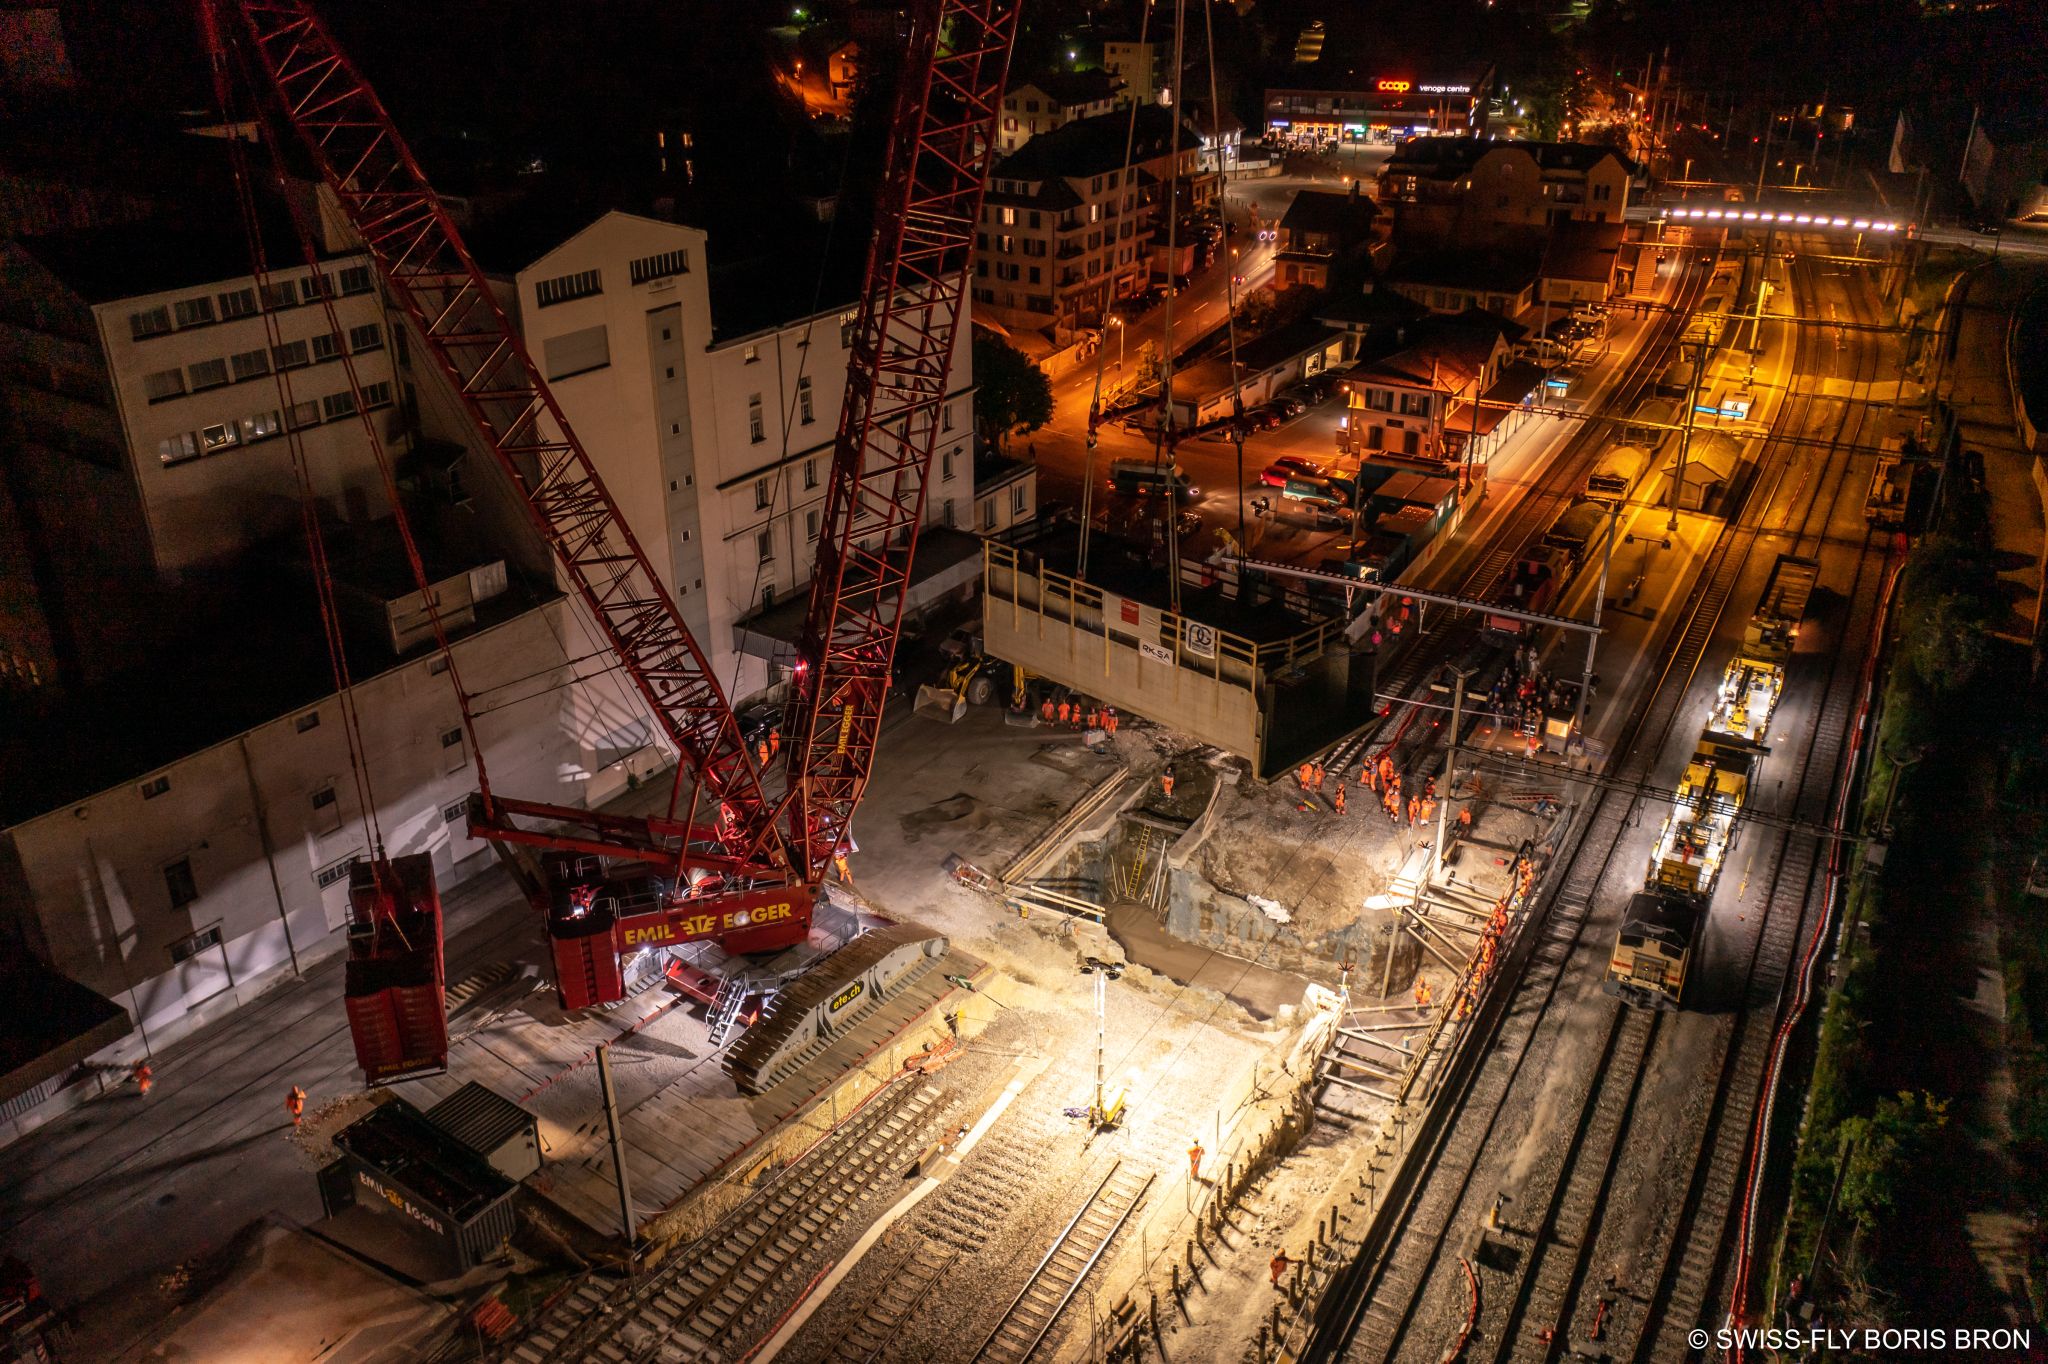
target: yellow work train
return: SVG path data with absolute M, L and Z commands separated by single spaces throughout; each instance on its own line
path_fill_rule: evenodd
M 1820 566 L 1815 561 L 1782 554 L 1776 562 L 1740 646 L 1723 675 L 1708 724 L 1685 771 L 1654 845 L 1644 888 L 1633 896 L 1622 916 L 1603 989 L 1629 1003 L 1645 1007 L 1679 1009 L 1707 908 L 1734 838 L 1736 822 L 1767 752 L 1764 739 L 1784 686 L 1785 670 Z

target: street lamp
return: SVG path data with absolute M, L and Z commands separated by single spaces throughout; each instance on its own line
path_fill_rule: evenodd
M 1117 1126 L 1124 1116 L 1128 1097 L 1128 1088 L 1112 1097 L 1105 1092 L 1106 984 L 1120 978 L 1125 968 L 1123 964 L 1089 956 L 1084 958 L 1079 969 L 1083 975 L 1093 975 L 1097 1027 L 1094 1096 L 1089 1112 L 1090 1122 L 1101 1131 Z
M 1116 331 L 1119 342 L 1119 348 L 1118 371 L 1123 368 L 1125 357 L 1125 320 L 1121 315 L 1111 314 L 1108 319 L 1109 325 Z

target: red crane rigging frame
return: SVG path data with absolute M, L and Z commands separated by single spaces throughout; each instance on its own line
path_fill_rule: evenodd
M 772 804 L 714 674 L 385 108 L 305 0 L 228 0 L 272 93 L 369 253 L 395 304 L 407 315 L 607 642 L 721 819 L 716 830 L 673 819 L 633 818 L 494 796 L 486 783 L 472 807 L 472 830 L 495 841 L 654 865 L 677 875 L 691 868 L 716 872 L 752 889 L 672 905 L 668 916 L 745 951 L 784 946 L 805 936 L 810 905 L 770 923 L 759 911 L 763 882 L 815 887 L 840 846 L 871 771 L 947 381 L 964 307 L 969 265 L 1020 0 L 914 0 L 901 72 L 788 721 L 787 796 Z M 593 934 L 557 935 L 558 968 L 609 981 L 582 1003 L 616 996 L 618 970 L 590 971 Z M 630 948 L 616 926 L 602 938 L 614 953 Z

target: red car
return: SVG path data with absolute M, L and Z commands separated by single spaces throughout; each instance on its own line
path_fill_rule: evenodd
M 1320 476 L 1322 467 L 1310 459 L 1293 456 L 1284 456 L 1277 459 L 1262 472 L 1259 480 L 1264 486 L 1282 487 L 1291 479 Z

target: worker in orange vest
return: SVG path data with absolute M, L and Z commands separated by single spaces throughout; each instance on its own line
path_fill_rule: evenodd
M 1342 816 L 1346 810 L 1346 793 L 1344 783 L 1340 780 L 1335 787 L 1332 798 L 1334 811 Z
M 1307 792 L 1311 787 L 1313 775 L 1313 766 L 1305 760 L 1298 768 L 1297 775 L 1300 786 L 1303 792 Z
M 1418 978 L 1414 994 L 1417 1008 L 1427 1008 L 1430 1004 L 1432 995 L 1430 987 L 1426 979 Z
M 765 767 L 770 759 L 770 748 L 766 739 L 757 740 L 756 753 L 759 765 Z
M 132 1068 L 131 1074 L 142 1097 L 147 1097 L 153 1085 L 153 1070 L 147 1060 L 136 1062 Z
M 301 1124 L 307 1096 L 305 1091 L 297 1085 L 293 1085 L 285 1102 L 285 1106 L 292 1119 L 293 1126 L 297 1127 Z
M 1049 725 L 1053 722 L 1055 715 L 1055 703 L 1051 697 L 1047 695 L 1040 708 L 1040 714 L 1042 722 Z
M 1287 1269 L 1293 1262 L 1283 1249 L 1276 1252 L 1269 1263 L 1272 1284 L 1277 1290 L 1281 1285 L 1281 1280 Z
M 1099 708 L 1091 706 L 1087 714 L 1086 728 L 1091 731 L 1101 728 L 1100 721 L 1101 717 Z
M 1411 827 L 1415 826 L 1419 821 L 1421 802 L 1420 797 L 1410 796 L 1407 802 L 1408 823 Z
M 1312 777 L 1315 790 L 1319 792 L 1323 789 L 1326 779 L 1326 770 L 1320 762 L 1313 764 Z
M 781 739 L 779 727 L 772 727 L 769 734 L 769 749 L 771 758 L 779 754 Z
M 1173 795 L 1175 779 L 1173 774 L 1170 770 L 1162 773 L 1160 780 L 1164 797 L 1170 799 Z
M 1103 721 L 1105 730 L 1109 736 L 1114 737 L 1117 731 L 1118 723 L 1118 714 L 1113 706 L 1104 707 Z
M 1457 818 L 1457 824 L 1460 835 L 1469 834 L 1473 821 L 1472 811 L 1469 806 L 1460 809 Z
M 847 856 L 843 853 L 835 853 L 833 860 L 835 869 L 841 882 L 847 885 L 851 884 L 850 868 Z
M 1379 781 L 1377 769 L 1369 760 L 1365 765 L 1361 777 L 1363 783 L 1372 793 L 1377 794 L 1379 789 Z
M 1434 818 L 1436 801 L 1425 796 L 1421 803 L 1421 822 L 1427 826 Z
M 1395 781 L 1396 775 L 1394 765 L 1390 757 L 1383 755 L 1379 761 L 1379 769 L 1382 785 L 1391 784 Z
M 1197 1139 L 1191 1146 L 1188 1151 L 1190 1162 L 1190 1177 L 1192 1182 L 1200 1182 L 1200 1169 L 1205 1150 Z
M 1069 701 L 1062 699 L 1059 703 L 1057 709 L 1057 717 L 1060 725 L 1065 726 L 1069 724 L 1072 706 Z

